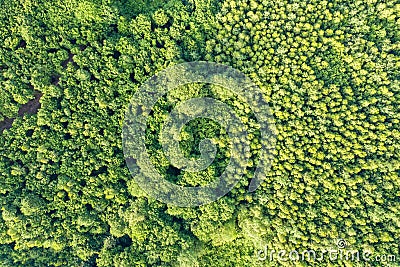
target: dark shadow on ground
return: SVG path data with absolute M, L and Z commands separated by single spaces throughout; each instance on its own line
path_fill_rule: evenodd
M 18 112 L 18 116 L 22 117 L 26 114 L 32 115 L 37 113 L 41 106 L 40 101 L 40 99 L 43 94 L 39 91 L 35 91 L 34 94 L 35 98 L 34 99 L 29 101 L 25 104 L 21 105 L 21 106 Z M 13 122 L 16 118 L 6 118 L 2 121 L 0 121 L 0 133 L 1 133 L 6 129 L 8 129 L 12 127 Z

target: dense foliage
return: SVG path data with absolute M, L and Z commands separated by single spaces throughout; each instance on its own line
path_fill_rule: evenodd
M 0 0 L 0 122 L 10 124 L 0 134 L 0 261 L 3 266 L 262 266 L 272 265 L 311 266 L 306 262 L 260 262 L 255 253 L 269 243 L 276 250 L 318 248 L 335 246 L 335 240 L 342 237 L 352 249 L 369 248 L 376 254 L 399 254 L 400 224 L 400 111 L 400 5 L 395 0 L 339 1 L 190 0 L 186 1 L 117 0 L 24 1 Z M 243 179 L 229 194 L 213 203 L 195 208 L 179 208 L 166 205 L 148 197 L 133 180 L 125 164 L 121 141 L 121 128 L 126 106 L 141 83 L 170 64 L 197 60 L 207 60 L 226 64 L 238 69 L 253 79 L 269 99 L 278 133 L 276 157 L 260 188 L 252 194 L 247 192 L 248 180 Z M 182 147 L 188 155 L 197 156 L 199 140 L 206 137 L 215 138 L 220 146 L 216 163 L 201 174 L 182 173 L 170 166 L 162 153 L 158 133 L 166 113 L 180 101 L 197 96 L 211 96 L 225 101 L 245 118 L 249 108 L 229 92 L 213 86 L 191 85 L 174 91 L 158 103 L 149 122 L 147 145 L 153 161 L 168 180 L 185 185 L 204 184 L 220 173 L 229 157 L 229 140 L 217 123 L 204 119 L 193 121 L 184 129 Z M 252 136 L 252 162 L 248 163 L 248 179 L 257 160 L 258 140 L 256 131 Z M 314 266 L 356 266 L 356 262 L 321 262 Z M 33 101 L 40 101 L 40 109 L 24 113 L 24 107 Z M 381 262 L 371 262 L 371 266 L 382 266 Z M 247 125 L 256 123 L 250 118 Z

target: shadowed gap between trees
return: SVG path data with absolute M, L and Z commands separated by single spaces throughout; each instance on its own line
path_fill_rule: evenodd
M 41 106 L 40 102 L 40 98 L 41 98 L 43 94 L 39 91 L 34 91 L 34 96 L 35 98 L 22 105 L 19 109 L 18 114 L 19 117 L 23 117 L 26 114 L 31 114 L 29 115 L 35 114 L 37 113 Z M 8 129 L 12 127 L 13 122 L 16 118 L 5 118 L 4 120 L 0 122 L 0 134 L 6 129 Z

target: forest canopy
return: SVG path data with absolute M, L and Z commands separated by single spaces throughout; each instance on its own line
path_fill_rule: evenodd
M 0 262 L 2 266 L 294 266 L 357 266 L 358 263 L 341 260 L 316 262 L 262 262 L 257 257 L 257 251 L 269 245 L 276 250 L 311 249 L 335 247 L 338 239 L 345 240 L 349 249 L 368 249 L 375 255 L 396 255 L 400 261 L 400 111 L 400 4 L 394 0 L 319 1 L 211 0 L 69 0 L 0 0 L 0 238 Z M 181 147 L 187 157 L 198 157 L 199 142 L 206 137 L 218 143 L 216 161 L 205 171 L 195 174 L 177 170 L 167 161 L 160 144 L 160 128 L 170 108 L 189 98 L 204 96 L 216 98 L 232 106 L 254 131 L 250 138 L 251 152 L 246 175 L 227 195 L 212 203 L 198 207 L 182 208 L 162 203 L 148 196 L 133 179 L 126 165 L 122 147 L 121 134 L 126 108 L 141 84 L 158 72 L 171 65 L 192 61 L 208 61 L 228 65 L 242 72 L 254 81 L 268 100 L 277 130 L 275 157 L 260 187 L 250 194 L 247 189 L 258 160 L 259 136 L 247 104 L 216 86 L 193 84 L 174 90 L 157 103 L 148 122 L 146 145 L 152 161 L 167 180 L 187 186 L 201 185 L 218 176 L 227 164 L 231 145 L 228 136 L 215 121 L 205 119 L 193 120 L 183 129 Z M 369 266 L 382 266 L 383 262 L 371 261 Z

